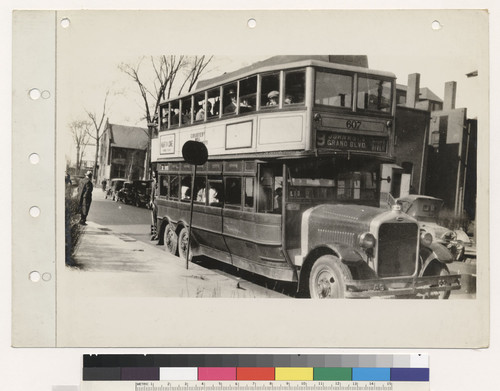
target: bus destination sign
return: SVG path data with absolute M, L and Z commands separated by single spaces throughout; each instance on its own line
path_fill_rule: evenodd
M 336 149 L 346 151 L 348 150 L 353 151 L 378 152 L 387 153 L 387 139 L 382 137 L 378 137 L 362 135 L 345 134 L 319 131 L 317 133 L 316 144 L 317 148 L 321 148 Z

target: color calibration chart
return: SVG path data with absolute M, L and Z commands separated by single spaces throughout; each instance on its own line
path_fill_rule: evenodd
M 83 360 L 83 376 L 80 391 L 183 391 L 270 390 L 279 391 L 284 390 L 383 391 L 429 391 L 429 356 L 424 354 L 396 355 L 252 355 L 84 355 Z

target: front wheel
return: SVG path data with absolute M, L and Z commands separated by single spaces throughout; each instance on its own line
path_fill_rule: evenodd
M 438 260 L 434 260 L 427 268 L 423 274 L 423 276 L 445 276 L 450 275 L 449 270 L 446 265 L 442 264 Z M 451 290 L 446 290 L 431 294 L 432 295 L 426 296 L 429 298 L 440 299 L 442 300 L 450 298 Z M 433 287 L 435 286 L 430 286 Z
M 164 231 L 164 242 L 165 248 L 169 253 L 173 255 L 177 255 L 177 250 L 178 238 L 176 233 L 172 226 L 168 223 Z
M 315 262 L 310 272 L 309 285 L 309 291 L 311 298 L 344 298 L 346 289 L 346 281 L 352 279 L 352 275 L 348 267 L 339 260 L 336 256 L 330 255 L 324 255 Z

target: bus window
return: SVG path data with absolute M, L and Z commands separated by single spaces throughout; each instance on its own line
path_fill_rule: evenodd
M 387 81 L 364 77 L 358 77 L 358 83 L 357 106 L 360 109 L 375 111 L 390 112 L 391 108 L 391 104 L 392 86 L 390 81 Z
M 191 121 L 192 111 L 192 104 L 191 97 L 187 97 L 189 98 L 184 98 L 182 101 L 182 117 L 181 115 L 182 124 L 189 124 L 193 121 Z
M 195 122 L 198 122 L 206 120 L 205 119 L 206 108 L 205 93 L 199 93 L 201 94 L 196 94 L 194 98 L 194 118 Z
M 253 208 L 254 202 L 254 178 L 250 177 L 246 177 L 245 179 L 244 206 L 246 208 Z
M 229 115 L 236 114 L 237 110 L 237 97 L 236 95 L 237 87 L 236 83 L 224 86 L 223 91 L 223 115 Z
M 171 127 L 175 127 L 179 126 L 181 116 L 180 113 L 180 100 L 176 100 L 171 102 L 171 111 L 172 117 L 170 125 Z
M 283 185 L 283 177 L 281 176 L 275 176 L 274 181 L 273 203 L 273 212 L 281 214 L 282 208 Z
M 168 106 L 162 106 L 160 112 L 160 131 L 166 130 L 168 127 L 168 121 L 169 111 Z
M 305 95 L 305 71 L 294 71 L 285 73 L 285 87 L 284 98 L 283 105 L 296 104 L 303 104 Z
M 220 111 L 220 90 L 218 87 L 207 92 L 207 98 L 208 102 L 207 106 L 207 118 L 215 118 L 219 117 Z
M 240 177 L 229 177 L 225 179 L 225 189 L 224 206 L 228 206 L 241 208 L 241 197 L 242 193 L 241 188 L 242 182 Z
M 191 175 L 185 175 L 181 177 L 181 201 L 190 201 L 191 197 Z
M 208 182 L 208 196 L 205 192 L 205 197 L 209 196 L 208 197 L 208 206 L 222 207 L 223 201 L 223 186 L 222 179 L 220 178 L 209 177 Z
M 258 208 L 258 212 L 268 213 L 273 211 L 273 191 L 274 187 L 273 182 L 274 181 L 273 172 L 272 168 L 266 167 L 261 166 L 259 182 L 259 191 Z
M 205 203 L 205 199 L 206 197 L 204 196 L 206 189 L 206 177 L 204 176 L 198 176 L 195 178 L 194 191 L 194 198 L 195 196 L 194 202 L 201 203 Z
M 170 182 L 170 191 L 169 198 L 172 199 L 178 199 L 179 197 L 179 176 L 177 175 L 171 175 L 169 176 Z
M 315 94 L 315 104 L 339 107 L 344 107 L 348 108 L 352 107 L 352 101 L 353 77 L 349 75 L 336 74 L 319 71 L 316 73 Z
M 261 108 L 270 108 L 279 106 L 280 75 L 278 72 L 266 75 L 263 75 L 261 81 Z
M 255 111 L 256 107 L 257 76 L 251 77 L 240 81 L 239 96 L 240 107 L 239 110 L 240 113 Z
M 159 178 L 159 195 L 162 197 L 167 197 L 168 195 L 168 176 L 164 175 L 160 175 Z

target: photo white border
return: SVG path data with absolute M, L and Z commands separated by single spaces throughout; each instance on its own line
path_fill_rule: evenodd
M 6 352 L 9 368 L 30 368 L 31 373 L 44 374 L 39 377 L 26 377 L 22 379 L 18 376 L 19 371 L 14 370 L 8 371 L 7 385 L 25 385 L 18 389 L 45 389 L 53 384 L 73 383 L 79 379 L 81 355 L 89 349 L 41 350 L 8 348 L 10 337 L 10 326 L 2 322 L 2 353 Z M 491 310 L 492 330 L 491 348 L 484 350 L 454 349 L 450 351 L 442 349 L 431 351 L 431 369 L 433 389 L 468 389 L 479 384 L 477 378 L 465 377 L 456 372 L 466 362 L 469 371 L 484 375 L 479 382 L 483 389 L 493 389 L 494 376 L 487 376 L 494 371 L 495 358 L 498 354 L 498 311 L 493 305 Z M 491 107 L 498 107 L 498 72 L 492 70 L 498 69 L 499 7 L 494 1 L 453 1 L 452 8 L 489 8 L 491 15 L 490 26 L 492 39 L 491 48 Z M 9 40 L 11 23 L 9 11 L 13 8 L 38 8 L 41 4 L 35 1 L 19 1 L 2 4 L 3 37 L 2 42 L 9 52 L 10 46 Z M 153 9 L 165 6 L 164 2 L 156 1 L 139 2 L 127 1 L 121 3 L 89 1 L 85 3 L 86 8 L 116 8 L 120 7 L 135 8 L 139 7 Z M 289 2 L 277 2 L 270 4 L 263 1 L 254 1 L 251 8 L 278 8 L 295 6 L 301 8 L 324 8 L 330 5 L 323 2 L 310 1 L 305 4 L 289 4 Z M 376 6 L 371 2 L 338 1 L 335 6 L 354 8 L 373 7 L 382 8 L 401 7 L 400 2 L 388 1 L 379 1 Z M 10 303 L 10 265 L 4 265 L 2 305 L 5 313 L 9 313 Z M 1 96 L 4 128 L 9 129 L 10 105 L 10 89 L 6 88 Z M 497 207 L 493 201 L 498 193 L 498 173 L 492 170 L 491 190 L 493 195 L 490 216 L 497 216 Z M 78 8 L 82 6 L 79 2 L 43 1 L 44 8 Z M 405 2 L 405 7 L 414 8 L 429 8 L 435 6 L 435 2 L 422 0 Z M 169 7 L 194 8 L 207 7 L 207 4 L 198 2 L 190 3 L 185 2 L 181 5 L 169 3 Z M 9 216 L 9 196 L 3 192 L 2 197 L 2 217 Z M 10 158 L 9 143 L 4 143 L 5 151 L 2 155 L 4 169 L 10 166 Z M 6 57 L 7 64 L 2 63 L 2 76 L 5 81 L 5 85 L 9 86 L 10 66 Z M 215 8 L 230 8 L 236 5 L 226 1 L 213 1 L 209 6 Z M 122 350 L 114 348 L 113 352 L 134 353 L 159 352 L 143 348 Z M 10 248 L 10 227 L 4 227 L 2 242 L 6 248 Z M 51 369 L 56 362 L 61 370 L 56 373 L 43 369 L 42 362 L 49 363 Z M 498 122 L 498 113 L 492 110 L 491 129 L 495 129 Z M 498 276 L 498 267 L 494 261 L 491 265 L 491 280 Z M 492 283 L 491 296 L 495 303 L 498 298 L 498 287 Z M 492 131 L 490 146 L 498 145 L 498 136 Z M 361 350 L 343 350 L 335 349 L 334 353 L 359 353 Z M 312 351 L 321 354 L 332 350 L 322 350 L 301 349 L 304 354 Z M 491 228 L 491 237 L 497 237 L 498 229 L 494 224 Z M 277 354 L 277 349 L 260 349 L 259 352 Z M 192 350 L 177 349 L 167 350 L 161 352 L 192 352 Z M 496 167 L 497 158 L 492 153 L 492 167 Z M 95 349 L 91 353 L 110 352 L 109 350 Z M 253 352 L 256 350 L 238 349 L 238 353 Z M 217 349 L 215 352 L 233 352 L 226 349 Z M 214 352 L 213 350 L 202 349 L 195 352 Z M 5 170 L 5 177 L 10 179 L 9 170 Z M 370 350 L 370 353 L 385 352 Z

